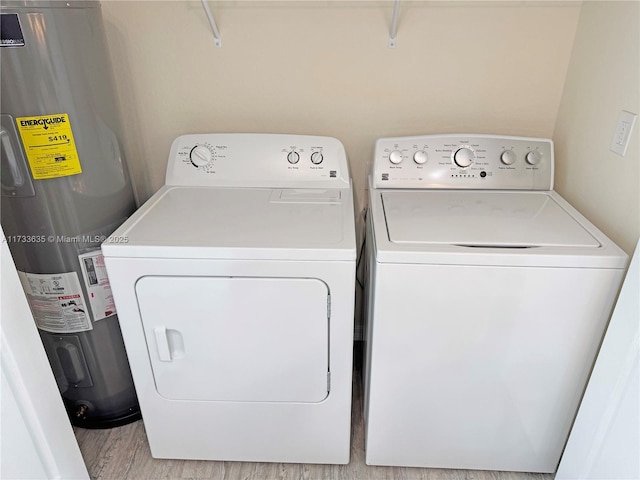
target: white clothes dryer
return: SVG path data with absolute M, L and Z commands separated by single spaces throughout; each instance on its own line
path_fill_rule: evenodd
M 556 469 L 616 297 L 628 256 L 553 190 L 554 144 L 546 139 L 454 134 L 381 139 L 377 142 L 370 181 L 369 213 L 367 220 L 367 302 L 365 388 L 366 464 L 509 471 L 552 472 Z
M 102 245 L 103 251 L 152 455 L 161 458 L 345 464 L 349 462 L 355 262 L 356 258 L 353 194 L 345 150 L 338 140 L 326 137 L 255 134 L 182 135 L 172 143 L 165 184 Z

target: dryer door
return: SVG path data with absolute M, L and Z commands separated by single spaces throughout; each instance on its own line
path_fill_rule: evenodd
M 325 283 L 316 279 L 298 278 L 198 277 L 149 276 L 140 279 L 136 285 L 136 292 L 157 392 L 166 399 L 265 402 L 318 402 L 326 398 L 328 391 L 329 340 L 328 289 Z

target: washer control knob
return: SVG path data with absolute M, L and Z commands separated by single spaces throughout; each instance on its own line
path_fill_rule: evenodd
M 453 159 L 456 165 L 462 168 L 465 168 L 471 165 L 475 159 L 475 153 L 470 148 L 464 147 L 457 150 L 454 155 Z
M 506 150 L 504 151 L 503 151 L 500 157 L 501 162 L 505 165 L 512 165 L 517 159 L 517 155 L 511 150 Z
M 297 164 L 300 158 L 299 154 L 295 151 L 288 152 L 287 159 L 290 164 Z
M 528 152 L 525 157 L 525 160 L 531 165 L 537 165 L 542 159 L 542 153 L 536 150 L 535 150 Z
M 424 150 L 420 150 L 415 152 L 413 158 L 415 163 L 420 165 L 425 164 L 428 160 L 428 154 Z
M 210 149 L 205 146 L 201 145 L 197 145 L 191 150 L 189 154 L 189 158 L 192 164 L 196 167 L 200 167 L 208 164 L 212 159 L 213 155 Z
M 312 163 L 316 165 L 320 164 L 323 160 L 323 156 L 321 152 L 313 152 L 310 158 Z
M 393 150 L 389 155 L 389 161 L 394 164 L 398 164 L 402 162 L 403 159 L 402 152 L 398 150 Z

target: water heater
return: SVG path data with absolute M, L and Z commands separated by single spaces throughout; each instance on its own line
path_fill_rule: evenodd
M 0 6 L 1 29 L 0 65 L 1 85 L 1 223 L 55 377 L 72 422 L 80 427 L 101 428 L 125 424 L 139 418 L 139 409 L 101 251 L 100 245 L 135 209 L 134 192 L 118 140 L 120 133 L 113 86 L 99 2 L 81 1 L 60 2 L 3 0 Z

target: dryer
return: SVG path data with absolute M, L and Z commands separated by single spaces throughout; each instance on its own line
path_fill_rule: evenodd
M 366 464 L 509 471 L 554 472 L 557 466 L 613 306 L 628 256 L 553 190 L 554 145 L 547 139 L 484 135 L 452 134 L 379 139 L 377 143 L 370 179 L 369 213 L 367 220 L 367 303 L 365 381 Z
M 326 137 L 265 134 L 205 134 L 180 136 L 172 144 L 164 186 L 103 243 L 102 247 L 138 396 L 152 455 L 161 458 L 345 464 L 349 462 L 355 262 L 356 256 L 353 195 L 345 151 L 339 140 Z

